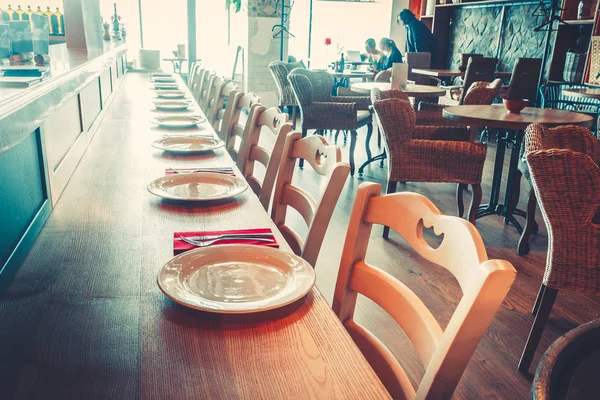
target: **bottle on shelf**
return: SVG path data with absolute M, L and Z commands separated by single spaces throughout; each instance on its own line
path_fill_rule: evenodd
M 6 12 L 8 14 L 8 18 L 9 20 L 13 20 L 13 18 L 14 10 L 12 9 L 10 4 L 9 4 L 7 9 Z
M 119 16 L 118 16 L 116 3 L 114 3 L 114 14 L 112 18 L 113 32 L 113 37 L 119 38 L 120 26 Z
M 584 17 L 584 15 L 585 5 L 583 0 L 579 2 L 578 6 L 577 19 L 583 19 Z
M 64 17 L 62 13 L 60 12 L 58 6 L 52 16 L 55 26 L 56 35 L 60 36 L 64 36 L 65 35 L 64 28 Z
M 339 64 L 339 71 L 337 72 L 341 72 L 343 73 L 345 69 L 345 60 L 344 53 L 341 53 L 341 56 Z
M 24 11 L 22 10 L 20 5 L 18 5 L 18 7 L 14 14 L 13 15 L 13 20 L 23 20 Z
M 50 7 L 47 7 L 47 11 L 43 13 L 46 15 L 48 19 L 49 29 L 49 34 L 52 35 L 56 35 L 56 28 L 54 24 L 53 15 L 52 10 L 51 12 Z
M 0 7 L 0 22 L 10 21 L 10 17 L 9 15 L 5 10 Z
M 37 15 L 44 15 L 43 11 L 41 9 L 39 5 L 37 8 L 37 12 L 36 10 L 35 13 Z
M 33 15 L 33 11 L 29 5 L 28 4 L 27 8 L 22 16 L 23 18 L 23 20 L 29 20 L 30 22 L 31 29 L 33 32 L 33 21 L 31 21 L 31 15 Z

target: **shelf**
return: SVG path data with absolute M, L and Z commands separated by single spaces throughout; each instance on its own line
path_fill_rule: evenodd
M 432 15 L 423 15 L 419 18 L 421 18 L 421 20 L 426 19 L 432 19 L 435 17 Z
M 593 24 L 594 24 L 594 19 L 583 19 L 579 20 L 565 20 L 564 22 L 567 24 L 574 25 Z

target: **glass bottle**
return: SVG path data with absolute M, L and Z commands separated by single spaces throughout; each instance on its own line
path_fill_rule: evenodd
M 23 16 L 24 12 L 21 8 L 20 4 L 17 9 L 13 15 L 13 20 L 23 20 Z
M 10 17 L 6 11 L 0 7 L 0 22 L 4 22 L 10 20 Z
M 47 7 L 47 11 L 43 13 L 48 17 L 49 33 L 50 35 L 54 35 L 56 34 L 56 30 L 54 25 L 53 22 L 53 14 L 49 7 Z
M 25 9 L 25 14 L 26 14 L 28 19 L 31 19 L 31 15 L 34 13 L 33 10 L 32 10 L 30 5 L 28 5 L 26 11 Z
M 52 16 L 56 18 L 57 30 L 57 35 L 61 36 L 65 36 L 64 23 L 64 17 L 62 13 L 60 12 L 58 7 L 57 6 L 56 11 Z
M 41 9 L 39 5 L 37 8 L 37 12 L 36 10 L 35 13 L 37 15 L 44 15 L 44 14 Z
M 9 20 L 12 20 L 13 18 L 14 10 L 12 9 L 10 4 L 9 4 L 7 9 L 6 12 L 8 15 Z

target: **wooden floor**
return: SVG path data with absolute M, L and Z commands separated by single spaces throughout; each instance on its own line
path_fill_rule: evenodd
M 129 273 L 126 267 L 120 274 L 103 272 L 102 263 L 119 262 L 123 251 L 146 262 L 161 263 L 151 255 L 135 254 L 139 249 L 122 246 L 130 235 L 137 235 L 140 227 L 117 223 L 131 215 L 140 215 L 147 202 L 140 189 L 134 198 L 105 194 L 101 189 L 102 182 L 117 182 L 125 190 L 132 185 L 142 189 L 147 182 L 129 178 L 128 171 L 139 172 L 141 154 L 124 160 L 122 147 L 148 146 L 148 141 L 140 135 L 126 135 L 122 129 L 135 129 L 135 125 L 119 124 L 121 118 L 125 121 L 124 113 L 147 108 L 147 99 L 139 100 L 139 104 L 126 104 L 118 96 L 108 111 L 112 124 L 101 127 L 38 240 L 8 295 L 0 296 L 0 314 L 24 311 L 23 303 L 38 296 L 40 271 L 32 273 L 42 265 L 59 265 L 72 271 L 69 290 L 84 296 L 109 297 L 128 302 L 123 279 L 140 280 L 139 290 L 158 291 L 153 276 L 142 276 L 134 267 Z M 533 320 L 530 311 L 540 284 L 546 258 L 547 236 L 540 216 L 540 233 L 532 237 L 532 252 L 524 257 L 517 256 L 515 250 L 519 236 L 513 226 L 506 226 L 500 218 L 491 216 L 478 220 L 477 225 L 491 257 L 509 260 L 518 271 L 518 276 L 508 296 L 474 355 L 456 391 L 455 399 L 525 399 L 529 397 L 531 377 L 517 373 L 516 366 Z M 381 238 L 381 228 L 374 228 L 367 261 L 384 269 L 408 285 L 431 309 L 444 328 L 461 296 L 459 287 L 450 274 L 438 267 L 422 260 L 394 233 L 388 241 Z M 385 185 L 386 170 L 373 163 L 365 172 L 364 178 L 349 178 L 324 241 L 321 255 L 316 266 L 318 287 L 325 297 L 331 302 L 347 224 L 357 187 L 364 181 L 373 181 Z M 357 320 L 385 341 L 401 361 L 413 382 L 419 382 L 423 373 L 423 368 L 410 344 L 388 315 L 367 299 L 360 299 Z M 579 324 L 600 317 L 600 298 L 564 292 L 560 294 L 543 337 L 535 364 L 546 347 L 561 334 Z M 399 190 L 416 191 L 429 197 L 445 214 L 456 215 L 455 186 L 447 184 L 413 184 L 399 185 Z M 26 332 L 25 324 L 33 318 L 46 320 L 47 331 L 37 331 L 26 338 L 0 334 L 0 340 L 14 342 L 21 354 L 28 354 L 27 346 L 36 344 L 35 335 L 52 335 L 53 315 L 40 315 L 30 306 L 31 314 L 10 319 L 18 326 L 10 332 Z M 71 245 L 79 249 L 95 245 L 102 256 L 98 263 L 97 276 L 82 280 L 77 278 L 77 265 L 81 262 L 94 262 L 81 251 L 72 251 Z M 120 364 L 129 355 L 120 353 L 118 344 L 106 347 L 102 337 L 95 337 L 93 345 L 105 349 L 115 362 L 110 365 L 98 365 L 99 371 L 126 365 L 135 365 L 135 359 Z M 114 329 L 119 329 L 118 318 L 139 318 L 135 315 L 124 315 L 120 308 L 99 308 L 98 321 L 75 319 L 69 323 L 98 324 L 104 321 L 115 322 Z M 3 368 L 0 362 L 1 383 L 20 386 L 15 370 L 25 371 L 28 365 L 36 363 L 35 356 L 37 350 L 32 350 L 33 357 L 20 359 L 21 365 Z M 309 168 L 298 170 L 295 179 L 298 184 L 314 192 L 319 188 L 317 175 Z M 494 146 L 490 144 L 483 179 L 484 202 L 489 192 L 494 156 Z M 94 220 L 97 224 L 94 229 L 102 233 L 102 243 L 90 243 L 80 224 Z M 123 387 L 114 398 L 128 398 L 135 374 L 131 374 L 123 367 Z M 365 159 L 363 139 L 366 132 L 362 131 L 356 157 L 358 163 Z M 53 234 L 63 236 L 64 248 L 51 248 Z M 522 182 L 521 209 L 525 206 L 528 184 Z M 294 225 L 302 231 L 302 220 L 296 215 L 291 215 Z M 73 313 L 77 308 L 77 301 L 86 301 L 73 296 Z M 344 145 L 340 142 L 346 159 L 349 145 Z M 133 340 L 130 332 L 123 332 L 124 339 Z M 56 255 L 49 260 L 43 255 L 50 252 Z M 82 341 L 87 339 L 75 335 L 73 340 Z M 51 281 L 53 276 L 43 276 L 44 280 Z M 377 151 L 374 139 L 372 150 Z M 56 351 L 49 347 L 44 352 Z M 68 355 L 54 354 L 59 358 Z

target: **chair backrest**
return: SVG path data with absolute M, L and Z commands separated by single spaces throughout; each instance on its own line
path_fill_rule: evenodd
M 600 293 L 600 232 L 597 227 L 600 222 L 600 169 L 598 165 L 600 158 L 600 142 L 585 128 L 577 126 L 562 126 L 555 128 L 546 128 L 539 124 L 532 124 L 526 130 L 524 153 L 529 167 L 532 183 L 548 232 L 548 249 L 547 262 L 543 283 L 549 287 L 596 294 Z
M 327 71 L 313 71 L 302 68 L 294 68 L 288 75 L 288 79 L 300 107 L 304 105 L 309 105 L 314 102 L 330 101 L 333 92 L 334 82 L 333 78 Z
M 538 86 L 542 65 L 542 59 L 538 58 L 517 58 L 512 73 L 510 82 L 506 94 L 506 98 L 513 99 L 527 99 L 531 103 L 535 102 L 537 95 Z
M 348 228 L 334 295 L 333 309 L 369 362 L 393 398 L 414 399 L 450 399 L 471 357 L 515 279 L 516 271 L 509 262 L 501 260 L 488 260 L 484 244 L 475 227 L 464 219 L 442 215 L 432 202 L 420 194 L 407 192 L 381 196 L 381 185 L 373 183 L 363 183 L 358 189 Z M 440 326 L 433 314 L 416 294 L 400 281 L 382 270 L 364 262 L 373 224 L 385 225 L 397 231 L 414 250 L 425 259 L 446 269 L 457 279 L 463 295 L 444 331 Z M 426 370 L 417 390 L 413 388 L 401 365 L 385 344 L 353 319 L 358 293 L 369 298 L 389 313 L 406 334 L 414 346 Z M 423 230 L 432 227 L 436 235 L 444 235 L 441 244 L 435 250 L 424 239 Z
M 206 99 L 203 105 L 201 103 L 201 107 L 205 114 L 209 114 L 211 107 L 213 107 L 215 102 L 218 95 L 218 89 L 220 85 L 226 81 L 224 77 L 216 75 L 209 81 L 209 84 Z
M 226 149 L 233 159 L 237 161 L 243 138 L 246 132 L 246 127 L 247 123 L 252 117 L 252 109 L 256 107 L 260 106 L 260 97 L 252 93 L 234 92 L 229 95 L 219 136 L 225 143 Z
M 374 78 L 375 83 L 376 82 L 381 82 L 390 83 L 391 76 L 392 74 L 392 69 L 388 69 L 378 72 Z
M 341 192 L 349 175 L 350 167 L 348 163 L 342 162 L 341 150 L 336 145 L 328 145 L 327 141 L 320 135 L 307 136 L 303 139 L 301 132 L 293 132 L 287 135 L 279 167 L 273 200 L 271 215 L 272 219 L 290 246 L 294 253 L 301 256 L 314 267 L 316 263 L 325 233 Z M 319 200 L 315 200 L 307 191 L 291 184 L 297 159 L 302 159 L 313 168 L 316 173 L 325 177 L 324 189 Z M 292 229 L 286 225 L 286 215 L 288 207 L 292 207 L 300 213 L 308 227 L 308 234 L 304 240 Z
M 252 114 L 246 125 L 246 132 L 243 136 L 237 161 L 238 166 L 252 189 L 258 197 L 265 210 L 268 210 L 283 149 L 286 138 L 293 128 L 286 113 L 281 112 L 277 107 L 267 108 L 259 105 L 253 109 Z M 262 132 L 269 132 L 276 136 L 273 148 L 269 149 L 258 143 Z M 265 168 L 264 178 L 261 180 L 255 176 L 255 162 L 262 164 Z
M 200 67 L 200 62 L 196 61 L 197 62 L 192 63 L 189 73 L 187 82 L 188 88 L 191 88 L 193 83 L 196 78 L 196 72 Z
M 461 55 L 461 63 L 459 66 L 459 70 L 464 71 L 465 71 L 468 64 L 469 59 L 472 58 L 478 59 L 479 58 L 483 58 L 483 54 L 469 53 L 464 53 L 462 54 Z
M 409 97 L 401 90 L 395 89 L 388 90 L 386 91 L 382 91 L 378 88 L 373 88 L 371 91 L 371 103 L 373 104 L 377 101 L 391 98 L 395 98 L 407 101 L 409 101 Z
M 205 71 L 205 72 L 200 83 L 199 92 L 198 98 L 196 99 L 202 111 L 205 111 L 208 103 L 208 99 L 210 88 L 217 76 L 213 71 Z
M 493 82 L 497 64 L 497 58 L 487 58 L 483 57 L 479 58 L 470 57 L 468 62 L 464 78 L 462 91 L 459 100 L 459 104 L 462 105 L 468 88 L 470 88 L 473 82 Z
M 217 79 L 217 84 L 214 91 L 214 96 L 209 94 L 209 99 L 205 115 L 209 123 L 212 125 L 216 132 L 220 132 L 220 126 L 224 116 L 224 106 L 228 96 L 231 91 L 236 89 L 237 87 L 235 83 L 223 78 Z
M 279 97 L 279 106 L 297 106 L 298 104 L 290 83 L 287 78 L 289 73 L 296 68 L 304 68 L 300 62 L 296 62 L 288 63 L 280 61 L 274 61 L 269 64 L 269 70 L 277 86 Z
M 464 97 L 463 104 L 466 105 L 488 105 L 492 104 L 495 98 L 497 97 L 502 86 L 502 79 L 496 79 L 490 83 L 486 82 L 474 82 L 467 91 Z
M 194 99 L 198 102 L 200 95 L 200 89 L 204 75 L 208 72 L 205 68 L 197 67 L 193 72 L 192 78 L 189 83 L 189 89 Z
M 406 55 L 406 61 L 408 65 L 409 70 L 408 75 L 408 80 L 413 81 L 417 84 L 428 84 L 430 80 L 430 77 L 420 74 L 416 74 L 411 71 L 414 69 L 430 68 L 431 62 L 431 54 L 428 52 L 408 52 Z

